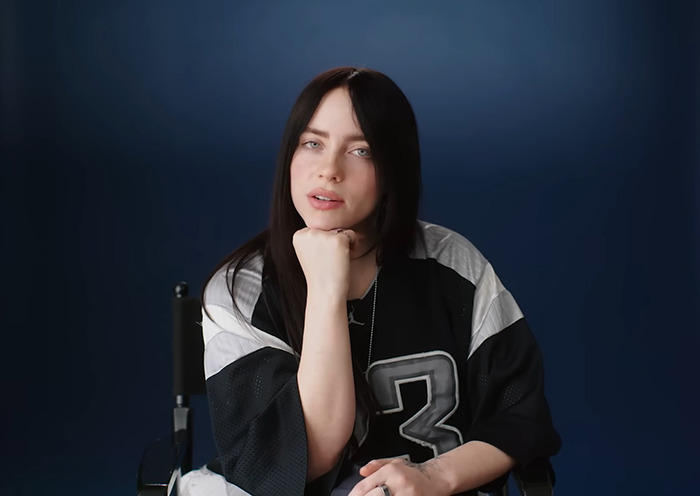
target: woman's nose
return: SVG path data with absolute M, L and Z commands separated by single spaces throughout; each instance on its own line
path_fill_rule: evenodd
M 323 177 L 330 181 L 338 182 L 342 180 L 342 166 L 340 157 L 333 153 L 329 153 L 323 157 L 319 166 L 318 173 L 319 177 Z

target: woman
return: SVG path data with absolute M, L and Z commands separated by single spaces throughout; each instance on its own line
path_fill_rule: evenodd
M 417 221 L 420 187 L 420 162 L 417 129 L 411 106 L 399 88 L 387 77 L 373 70 L 342 67 L 320 74 L 302 91 L 287 122 L 278 158 L 269 228 L 228 256 L 208 279 L 203 295 L 206 378 L 218 462 L 209 465 L 229 482 L 254 495 L 348 494 L 355 496 L 448 495 L 471 491 L 498 479 L 516 464 L 557 453 L 560 443 L 543 393 L 542 366 L 538 348 L 511 294 L 503 288 L 488 262 L 466 239 L 447 229 Z

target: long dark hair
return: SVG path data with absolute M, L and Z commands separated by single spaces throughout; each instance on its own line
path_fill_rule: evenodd
M 224 267 L 231 273 L 229 291 L 233 299 L 236 272 L 257 254 L 262 254 L 264 263 L 263 280 L 276 289 L 284 328 L 290 346 L 300 355 L 301 349 L 307 291 L 305 278 L 292 244 L 293 233 L 306 226 L 292 203 L 290 183 L 290 166 L 292 158 L 299 145 L 299 140 L 323 97 L 330 91 L 339 87 L 347 87 L 360 128 L 369 144 L 375 167 L 379 202 L 372 215 L 377 241 L 377 263 L 381 264 L 393 257 L 406 253 L 410 249 L 416 228 L 421 186 L 420 171 L 420 154 L 416 121 L 411 105 L 399 87 L 388 77 L 374 70 L 350 67 L 339 67 L 320 74 L 305 87 L 297 99 L 288 118 L 277 157 L 269 227 L 231 253 L 220 262 L 206 281 L 204 289 L 217 271 Z

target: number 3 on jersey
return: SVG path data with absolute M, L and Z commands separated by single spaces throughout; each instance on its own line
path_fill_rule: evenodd
M 405 383 L 425 381 L 427 390 L 427 404 L 398 428 L 401 436 L 420 445 L 431 448 L 436 456 L 459 446 L 463 443 L 462 433 L 456 428 L 443 423 L 457 410 L 459 402 L 457 369 L 453 358 L 441 350 L 374 362 L 367 372 L 368 381 L 378 402 L 382 414 L 400 412 L 404 409 L 400 385 Z

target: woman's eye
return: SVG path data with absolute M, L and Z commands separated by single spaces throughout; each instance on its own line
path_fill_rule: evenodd
M 303 146 L 308 147 L 306 148 L 316 149 L 320 147 L 320 145 L 318 142 L 311 140 L 303 142 Z
M 370 153 L 368 149 L 362 148 L 360 148 L 355 150 L 354 149 L 353 153 L 362 158 L 368 158 L 370 157 Z

